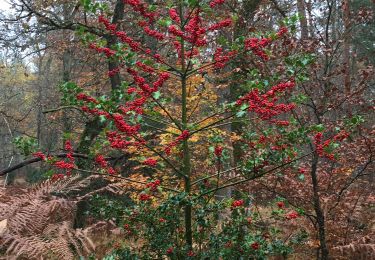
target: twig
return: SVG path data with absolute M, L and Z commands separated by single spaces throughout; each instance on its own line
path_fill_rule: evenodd
M 74 168 L 74 170 L 81 172 L 89 173 L 102 176 L 106 176 L 121 179 L 130 182 L 136 183 L 144 185 L 147 185 L 148 183 L 149 182 L 145 182 L 129 178 L 121 176 L 122 175 L 112 175 L 107 173 L 103 173 L 95 171 L 87 170 L 82 169 Z M 158 186 L 161 187 L 163 189 L 171 191 L 178 193 L 181 191 L 179 191 L 168 187 L 162 186 Z

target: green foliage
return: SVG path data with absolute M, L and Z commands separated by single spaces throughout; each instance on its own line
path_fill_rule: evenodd
M 81 4 L 82 4 L 85 10 L 90 12 L 95 13 L 98 11 L 102 11 L 106 12 L 110 9 L 108 9 L 108 5 L 106 3 L 93 1 L 91 0 L 81 0 Z
M 134 260 L 138 260 L 142 259 L 138 257 L 137 254 L 132 253 L 130 249 L 128 247 L 124 247 L 122 248 L 116 249 L 111 252 L 111 254 L 107 255 L 102 259 L 105 260 L 115 260 L 119 259 Z M 149 258 L 141 258 L 144 259 L 151 259 Z
M 66 82 L 60 85 L 60 91 L 62 94 L 62 95 L 61 99 L 63 104 L 68 105 L 78 105 L 79 102 L 76 97 L 77 94 L 83 91 L 83 89 L 77 86 L 75 83 L 71 82 Z
M 131 207 L 121 210 L 123 217 L 120 224 L 123 228 L 127 238 L 138 240 L 143 244 L 140 255 L 131 254 L 132 250 L 127 246 L 116 249 L 104 259 L 115 259 L 119 257 L 123 259 L 161 259 L 166 256 L 172 259 L 254 259 L 265 259 L 273 255 L 282 255 L 286 256 L 292 252 L 291 247 L 293 243 L 301 243 L 305 237 L 297 233 L 290 242 L 283 241 L 280 236 L 280 229 L 268 226 L 261 229 L 257 228 L 262 219 L 257 211 L 251 205 L 249 198 L 243 197 L 243 204 L 237 207 L 233 199 L 218 201 L 211 200 L 211 196 L 193 198 L 189 197 L 184 193 L 176 195 L 170 194 L 167 200 L 162 201 L 158 206 L 149 200 L 140 202 Z M 193 237 L 197 244 L 197 248 L 193 251 L 183 246 L 184 235 L 183 228 L 183 211 L 186 204 L 192 205 L 194 209 L 193 230 Z M 281 211 L 276 215 L 270 217 L 287 221 L 282 216 L 285 212 Z M 223 216 L 221 212 L 229 211 L 229 215 Z M 102 207 L 106 202 L 102 201 L 98 208 Z M 144 192 L 149 193 L 150 189 Z M 118 208 L 113 210 L 117 212 Z
M 345 120 L 345 125 L 350 128 L 354 128 L 364 123 L 365 121 L 363 117 L 364 116 L 358 115 L 354 115 L 354 116 L 350 118 Z
M 112 197 L 101 195 L 94 195 L 89 201 L 89 208 L 86 214 L 91 216 L 97 219 L 104 220 L 112 220 L 119 224 L 122 218 L 125 213 L 126 208 L 132 204 L 130 200 L 127 196 L 115 199 Z
M 12 142 L 20 152 L 22 155 L 27 156 L 28 156 L 37 151 L 38 147 L 38 142 L 36 138 L 25 136 L 17 136 L 19 137 L 15 137 Z

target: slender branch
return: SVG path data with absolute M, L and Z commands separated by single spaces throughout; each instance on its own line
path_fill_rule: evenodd
M 193 125 L 198 125 L 209 119 L 219 115 L 227 113 L 227 111 L 226 111 L 219 113 L 219 112 L 212 114 L 209 116 L 200 120 L 197 122 L 193 123 Z
M 210 175 L 199 179 L 191 183 L 192 186 L 198 184 L 198 183 L 207 179 L 209 179 L 213 177 L 215 177 L 219 174 L 217 173 Z M 241 166 L 237 166 L 232 168 L 221 172 L 219 173 L 222 175 L 228 172 L 233 171 L 237 169 L 241 168 Z
M 61 110 L 68 109 L 73 109 L 77 110 L 82 113 L 85 114 L 79 107 L 71 105 L 66 105 L 68 106 L 63 106 L 55 108 L 49 109 L 42 111 L 43 114 L 56 112 Z
M 179 129 L 170 124 L 171 123 L 159 118 L 157 119 L 154 118 L 146 115 L 144 114 L 141 116 L 147 119 L 155 122 L 161 124 L 165 124 L 163 125 L 169 126 L 175 129 L 179 130 Z
M 103 173 L 95 171 L 81 169 L 75 168 L 72 170 L 75 170 L 81 172 L 89 173 L 102 176 L 106 176 L 120 179 L 124 180 L 128 182 L 136 183 L 144 185 L 147 185 L 148 183 L 149 182 L 145 182 L 129 178 L 121 176 L 122 175 L 112 175 L 107 173 Z M 178 193 L 180 192 L 180 191 L 164 186 L 158 186 L 161 187 L 163 189 L 171 191 Z
M 164 129 L 157 127 L 147 124 L 143 124 L 147 127 L 149 127 L 159 131 L 162 132 L 178 136 L 178 134 L 174 133 Z
M 202 131 L 219 123 L 226 120 L 231 118 L 237 114 L 232 114 L 216 121 L 205 126 L 192 132 L 191 135 L 192 135 L 198 132 Z
M 179 130 L 183 131 L 183 129 L 181 127 L 179 123 L 169 112 L 158 100 L 151 96 L 151 97 L 156 104 L 164 111 L 173 123 L 177 126 Z
M 275 170 L 283 167 L 301 159 L 310 155 L 316 151 L 313 151 L 309 153 L 295 159 L 288 162 L 275 167 L 260 174 L 252 176 L 252 177 L 232 183 L 226 184 L 228 185 L 222 185 L 222 186 L 199 194 L 197 198 L 199 198 L 210 193 L 215 192 L 224 188 L 235 186 L 261 177 L 267 174 L 268 173 L 275 171 Z M 277 172 L 281 172 L 281 169 L 280 171 Z
M 238 121 L 234 121 L 226 122 L 221 124 L 215 125 L 213 125 L 207 128 L 202 129 L 199 131 L 208 130 L 214 128 L 216 128 L 228 125 L 234 123 L 239 123 L 248 121 L 256 119 L 257 118 L 249 118 L 251 119 L 247 119 Z

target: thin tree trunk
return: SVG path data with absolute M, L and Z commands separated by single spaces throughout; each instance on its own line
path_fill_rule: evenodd
M 316 216 L 318 228 L 318 232 L 320 244 L 319 248 L 320 254 L 318 252 L 318 256 L 317 259 L 326 260 L 328 259 L 329 255 L 329 253 L 326 242 L 325 227 L 325 219 L 323 211 L 321 207 L 319 193 L 319 187 L 317 175 L 317 170 L 319 159 L 319 155 L 315 152 L 313 155 L 312 165 L 311 172 L 311 176 L 313 188 L 313 201 L 314 209 Z
M 187 94 L 186 73 L 185 73 L 188 68 L 186 68 L 185 59 L 185 53 L 184 40 L 182 37 L 181 42 L 181 63 L 182 67 L 181 68 L 182 74 L 180 78 L 181 82 L 182 99 L 181 106 L 181 119 L 182 129 L 187 129 L 188 122 L 187 121 Z M 183 140 L 183 174 L 185 175 L 184 184 L 185 193 L 189 196 L 191 189 L 191 162 L 189 146 L 188 139 Z M 192 207 L 190 203 L 185 204 L 185 238 L 187 246 L 191 249 L 193 244 L 192 231 Z M 182 6 L 180 3 L 180 15 L 181 23 L 183 22 L 183 18 L 182 14 L 183 14 Z

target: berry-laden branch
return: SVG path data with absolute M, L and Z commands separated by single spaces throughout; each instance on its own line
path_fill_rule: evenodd
M 0 176 L 7 174 L 31 164 L 38 162 L 44 161 L 43 157 L 35 157 L 21 162 L 17 164 L 7 168 L 0 171 Z M 88 155 L 84 154 L 76 153 L 72 153 L 71 155 L 76 158 L 85 159 L 91 160 L 89 159 L 91 159 Z M 59 153 L 55 154 L 48 154 L 48 156 L 50 156 L 58 158 L 66 158 L 68 154 L 69 153 Z M 104 158 L 109 161 L 118 159 L 118 157 L 106 157 L 108 158 Z

